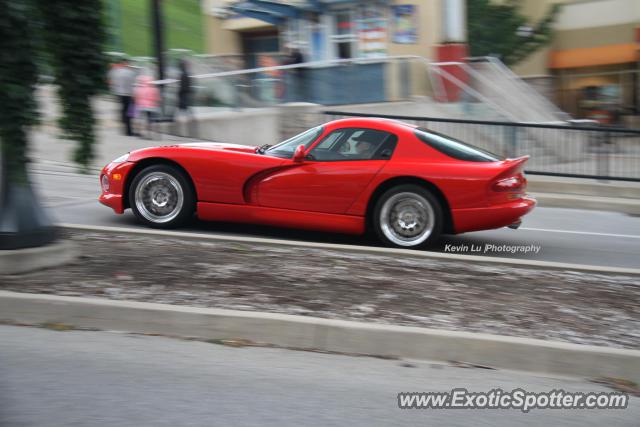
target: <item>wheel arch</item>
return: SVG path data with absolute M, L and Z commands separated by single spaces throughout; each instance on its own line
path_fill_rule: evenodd
M 159 157 L 151 157 L 142 159 L 136 162 L 135 166 L 130 170 L 126 177 L 124 186 L 123 187 L 123 208 L 125 209 L 130 208 L 129 197 L 129 192 L 131 183 L 140 172 L 148 166 L 165 164 L 166 165 L 172 166 L 181 171 L 187 179 L 195 197 L 195 202 L 199 201 L 196 188 L 193 179 L 187 170 L 180 164 L 170 159 Z
M 366 215 L 367 227 L 371 227 L 371 222 L 376 204 L 382 195 L 388 190 L 396 186 L 406 184 L 412 184 L 417 185 L 431 192 L 437 198 L 441 205 L 444 216 L 443 231 L 444 234 L 454 234 L 455 232 L 451 210 L 447 199 L 444 194 L 437 185 L 425 179 L 412 176 L 401 176 L 389 179 L 379 184 L 372 194 L 367 205 Z

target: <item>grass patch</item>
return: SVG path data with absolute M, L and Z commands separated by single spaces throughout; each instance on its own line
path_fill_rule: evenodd
M 107 19 L 107 24 L 112 31 L 118 31 L 118 24 L 109 18 L 112 6 L 117 8 L 117 2 L 119 1 L 120 17 L 120 35 L 124 52 L 131 56 L 153 56 L 150 2 L 146 0 L 103 0 Z M 204 42 L 203 17 L 198 0 L 164 0 L 162 4 L 165 29 L 165 49 L 188 49 L 198 53 L 204 53 Z M 111 46 L 108 50 L 117 50 L 116 46 Z

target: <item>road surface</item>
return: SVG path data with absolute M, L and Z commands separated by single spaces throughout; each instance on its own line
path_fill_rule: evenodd
M 235 348 L 200 342 L 107 332 L 68 331 L 64 332 L 23 327 L 0 326 L 0 425 L 8 427 L 172 426 L 382 426 L 405 425 L 488 426 L 636 426 L 640 415 L 640 399 L 632 397 L 626 409 L 592 410 L 538 409 L 525 414 L 517 410 L 433 410 L 400 410 L 397 405 L 397 393 L 403 391 L 448 391 L 459 386 L 475 391 L 488 391 L 498 387 L 509 391 L 520 387 L 528 391 L 611 391 L 595 384 L 575 379 L 559 379 L 514 372 L 456 367 L 426 362 L 407 362 L 263 348 Z
M 546 208 L 539 207 L 525 217 L 522 227 L 517 230 L 503 229 L 471 233 L 455 236 L 444 236 L 433 250 L 450 252 L 454 246 L 462 245 L 482 247 L 482 252 L 464 254 L 540 260 L 604 266 L 638 268 L 640 256 L 640 218 L 618 213 L 572 209 Z M 35 186 L 55 220 L 60 223 L 66 223 L 134 228 L 139 226 L 129 210 L 123 215 L 116 215 L 108 208 L 99 204 L 96 200 L 100 190 L 97 175 L 82 175 L 73 172 L 73 166 L 67 163 L 41 160 L 31 169 Z M 204 232 L 219 235 L 237 235 L 350 244 L 378 244 L 374 241 L 363 241 L 362 237 L 345 236 L 257 226 L 197 222 L 181 231 Z M 486 244 L 517 246 L 540 246 L 539 252 L 513 253 L 498 249 L 486 248 Z

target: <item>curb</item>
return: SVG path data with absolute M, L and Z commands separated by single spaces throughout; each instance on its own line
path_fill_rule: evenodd
M 344 251 L 353 251 L 391 256 L 398 255 L 427 258 L 449 261 L 464 261 L 523 267 L 583 271 L 597 273 L 606 273 L 640 275 L 640 269 L 620 267 L 598 266 L 512 258 L 504 258 L 436 252 L 406 249 L 399 249 L 383 247 L 313 242 L 256 237 L 207 234 L 153 229 L 101 226 L 62 223 L 58 227 L 67 229 L 100 232 L 135 234 L 150 236 L 157 236 L 196 240 L 206 240 L 236 242 L 283 246 L 291 246 Z
M 540 207 L 550 207 L 580 209 L 607 211 L 611 211 L 631 215 L 640 215 L 640 200 L 636 199 L 623 198 L 580 195 L 573 194 L 545 193 L 535 192 L 531 192 L 538 202 Z
M 634 181 L 624 181 L 600 180 L 585 178 L 568 178 L 529 174 L 527 177 L 527 191 L 533 193 L 547 193 L 567 195 L 571 196 L 600 197 L 623 199 L 634 201 L 640 198 L 640 182 Z
M 602 347 L 475 333 L 447 331 L 413 327 L 377 324 L 268 313 L 176 306 L 161 304 L 8 292 L 0 290 L 0 311 L 3 320 L 28 324 L 63 323 L 71 326 L 206 339 L 241 339 L 288 348 L 309 349 L 343 353 L 441 361 L 457 361 L 497 368 L 548 374 L 584 377 L 615 377 L 640 382 L 640 351 Z
M 17 274 L 47 268 L 58 266 L 69 262 L 78 257 L 79 253 L 78 249 L 75 244 L 69 241 L 62 240 L 52 244 L 38 247 L 14 250 L 4 250 L 0 251 L 0 276 Z

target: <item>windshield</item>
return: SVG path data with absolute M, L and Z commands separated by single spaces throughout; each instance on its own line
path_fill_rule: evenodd
M 267 149 L 264 153 L 271 156 L 286 158 L 292 158 L 295 150 L 300 145 L 304 145 L 307 150 L 315 140 L 319 137 L 323 130 L 323 126 L 318 126 L 295 136 L 279 144 Z
M 461 160 L 477 162 L 492 162 L 502 160 L 499 156 L 469 144 L 463 142 L 449 136 L 423 128 L 416 128 L 415 135 L 426 144 L 448 156 Z

